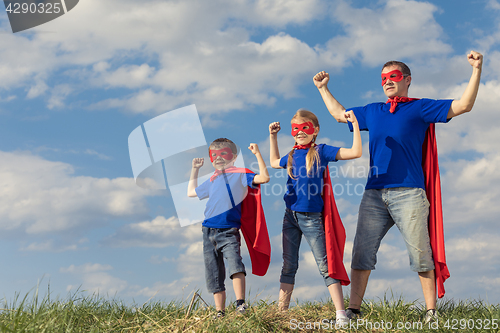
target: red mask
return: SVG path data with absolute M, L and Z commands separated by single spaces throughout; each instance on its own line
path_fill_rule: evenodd
M 219 156 L 228 161 L 232 160 L 233 158 L 233 154 L 231 148 L 227 147 L 224 147 L 226 148 L 215 150 L 216 149 L 211 149 L 210 152 L 210 159 L 212 163 L 216 160 L 218 156 Z
M 398 70 L 394 70 L 389 72 L 381 74 L 382 80 L 382 86 L 386 84 L 388 78 L 389 80 L 396 82 L 400 82 L 403 78 L 404 76 L 402 72 Z
M 292 123 L 292 129 L 291 133 L 294 137 L 301 131 L 302 131 L 307 134 L 310 135 L 314 134 L 315 129 L 313 123 L 311 122 L 306 122 L 300 124 Z

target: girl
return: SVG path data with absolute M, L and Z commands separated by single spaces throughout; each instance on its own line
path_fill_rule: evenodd
M 350 111 L 345 113 L 345 117 L 353 126 L 353 143 L 350 149 L 336 147 L 315 143 L 319 130 L 319 123 L 317 118 L 312 112 L 300 109 L 291 119 L 292 135 L 295 140 L 295 145 L 288 155 L 280 159 L 277 140 L 277 133 L 281 130 L 279 122 L 269 124 L 270 138 L 270 160 L 272 168 L 286 168 L 288 173 L 287 190 L 284 197 L 286 208 L 283 224 L 283 265 L 280 279 L 279 310 L 288 310 L 298 267 L 299 250 L 302 234 L 305 236 L 336 308 L 336 324 L 343 325 L 349 322 L 345 313 L 342 290 L 340 281 L 329 276 L 324 224 L 322 218 L 324 204 L 322 196 L 323 188 L 323 175 L 328 163 L 332 161 L 352 159 L 360 157 L 362 153 L 362 147 L 359 129 L 354 113 Z M 344 284 L 349 284 L 345 269 L 341 266 L 345 276 Z M 343 247 L 340 252 L 343 256 Z

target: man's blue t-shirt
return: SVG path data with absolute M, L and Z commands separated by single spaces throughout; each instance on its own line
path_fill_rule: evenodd
M 376 189 L 400 187 L 415 187 L 425 189 L 422 165 L 422 147 L 427 129 L 430 123 L 447 122 L 447 115 L 453 100 L 442 100 L 421 99 L 398 104 L 394 113 L 390 113 L 390 104 L 380 103 L 374 103 L 361 107 L 352 108 L 358 121 L 360 130 L 369 130 L 370 170 L 367 181 L 366 189 Z M 347 123 L 352 131 L 352 123 Z
M 316 147 L 320 157 L 320 168 L 314 165 L 309 175 L 307 174 L 306 163 L 306 157 L 308 149 L 295 150 L 293 156 L 292 173 L 296 179 L 288 177 L 287 184 L 287 191 L 284 196 L 285 203 L 287 208 L 299 212 L 322 212 L 323 208 L 323 200 L 321 195 L 323 186 L 323 173 L 329 161 L 337 161 L 336 158 L 337 153 L 340 148 L 321 144 Z M 280 166 L 286 169 L 288 158 L 288 154 L 280 158 Z
M 208 198 L 204 214 L 206 218 L 201 225 L 211 228 L 240 228 L 241 224 L 241 203 L 246 196 L 248 191 L 248 186 L 255 188 L 252 184 L 255 174 L 251 173 L 224 173 L 213 180 L 212 182 L 208 179 L 195 189 L 197 195 L 200 200 Z

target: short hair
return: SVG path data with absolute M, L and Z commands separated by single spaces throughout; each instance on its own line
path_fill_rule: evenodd
M 411 72 L 408 66 L 404 63 L 399 61 L 393 61 L 395 60 L 386 62 L 382 68 L 382 70 L 387 67 L 394 66 L 399 66 L 403 75 L 406 75 L 411 76 Z
M 231 150 L 233 154 L 237 154 L 237 147 L 235 143 L 230 140 L 226 138 L 218 138 L 211 143 L 209 147 L 209 155 L 210 153 L 210 147 L 213 146 L 218 146 L 222 144 L 226 144 Z

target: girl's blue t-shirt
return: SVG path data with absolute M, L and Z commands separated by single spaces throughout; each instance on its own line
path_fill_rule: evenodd
M 299 212 L 322 212 L 323 208 L 322 190 L 323 186 L 323 174 L 327 166 L 330 161 L 337 161 L 336 156 L 340 148 L 324 144 L 320 144 L 315 147 L 320 157 L 320 168 L 314 165 L 310 173 L 307 175 L 306 162 L 306 157 L 308 149 L 295 150 L 293 156 L 292 173 L 296 179 L 288 177 L 287 184 L 287 190 L 284 196 L 285 203 L 287 208 Z M 288 154 L 280 158 L 280 166 L 286 169 L 288 158 Z
M 390 104 L 382 103 L 374 103 L 361 107 L 352 108 L 358 121 L 360 130 L 365 130 L 369 131 L 370 168 L 367 182 L 366 189 L 376 189 L 400 187 L 415 187 L 425 189 L 422 165 L 422 147 L 427 129 L 430 123 L 447 122 L 447 117 L 452 101 L 448 100 L 421 99 L 398 104 L 394 113 L 390 113 Z M 348 124 L 352 132 L 352 123 Z

